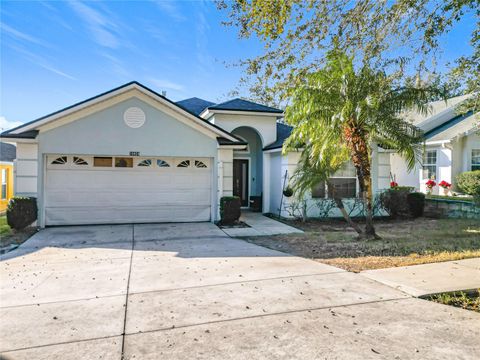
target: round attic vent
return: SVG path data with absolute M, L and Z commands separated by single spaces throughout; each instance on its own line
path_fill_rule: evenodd
M 124 113 L 124 121 L 126 125 L 132 128 L 138 128 L 144 125 L 146 117 L 144 111 L 141 109 L 137 107 L 129 107 Z

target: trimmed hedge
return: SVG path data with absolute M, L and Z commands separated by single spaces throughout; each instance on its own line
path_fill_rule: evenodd
M 233 196 L 225 196 L 220 199 L 220 207 L 221 225 L 230 225 L 235 223 L 239 220 L 241 213 L 241 201 L 239 197 Z
M 418 192 L 412 192 L 414 193 L 409 193 L 407 196 L 407 201 L 409 208 L 410 211 L 410 215 L 414 218 L 420 217 L 423 215 L 425 206 L 425 194 Z
M 7 220 L 8 225 L 13 229 L 17 230 L 21 230 L 32 224 L 33 222 L 37 220 L 37 199 L 34 197 L 13 197 L 10 201 L 8 205 L 6 214 Z

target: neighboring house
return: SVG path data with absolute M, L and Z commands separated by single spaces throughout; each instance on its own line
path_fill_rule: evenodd
M 13 169 L 14 161 L 16 157 L 16 148 L 14 145 L 2 142 L 0 142 L 0 179 L 1 183 L 0 198 L 0 213 L 5 212 L 9 201 L 13 197 L 14 191 L 14 180 Z
M 425 132 L 425 146 L 422 162 L 417 164 L 412 171 L 408 171 L 405 161 L 397 153 L 392 153 L 390 158 L 391 172 L 399 185 L 412 186 L 421 191 L 426 192 L 425 182 L 433 178 L 437 184 L 443 180 L 453 184 L 453 190 L 458 190 L 455 186 L 455 178 L 460 173 L 473 170 L 480 170 L 480 137 L 479 133 L 480 113 L 460 115 L 456 109 L 469 95 L 429 103 L 431 109 L 427 115 L 423 115 L 416 113 L 409 113 L 406 118 Z M 437 185 L 432 191 L 436 194 L 440 193 Z
M 295 152 L 285 155 L 281 153 L 283 141 L 290 135 L 291 128 L 277 121 L 283 117 L 282 110 L 240 99 L 236 99 L 218 104 L 197 98 L 187 99 L 176 103 L 135 81 L 2 133 L 1 137 L 17 144 L 16 177 L 16 195 L 38 197 L 39 226 L 75 224 L 213 221 L 219 220 L 219 197 L 233 194 L 240 197 L 243 206 L 249 206 L 252 196 L 262 196 L 263 213 L 279 212 L 283 186 L 296 168 L 300 153 Z M 375 150 L 373 158 L 374 166 L 374 189 L 389 187 L 389 154 Z M 358 186 L 353 169 L 347 168 L 332 179 L 346 196 L 358 195 Z M 328 197 L 328 189 L 320 186 L 314 192 L 313 198 Z M 281 215 L 288 216 L 285 206 L 292 200 L 284 199 Z

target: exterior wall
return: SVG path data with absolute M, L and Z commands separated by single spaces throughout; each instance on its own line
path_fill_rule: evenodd
M 38 173 L 39 166 L 38 145 L 29 143 L 17 143 L 17 158 L 15 164 L 15 195 L 22 196 L 31 196 L 38 197 L 38 181 L 39 171 Z
M 480 149 L 480 135 L 474 133 L 458 139 L 444 145 L 427 145 L 425 150 L 435 150 L 437 153 L 437 165 L 436 180 L 437 184 L 443 180 L 453 184 L 453 190 L 458 191 L 455 184 L 455 180 L 457 175 L 463 172 L 471 170 L 471 154 L 473 149 Z M 400 155 L 393 153 L 390 155 L 391 171 L 396 177 L 396 181 L 402 186 L 412 186 L 421 191 L 426 192 L 425 182 L 428 180 L 422 178 L 421 164 L 417 164 L 415 168 L 409 173 L 406 163 Z M 433 194 L 439 194 L 441 191 L 437 185 L 433 190 Z
M 241 127 L 234 130 L 232 133 L 239 136 L 248 142 L 248 151 L 233 151 L 233 159 L 249 159 L 249 191 L 251 196 L 258 196 L 262 194 L 263 186 L 263 164 L 262 143 L 260 137 L 253 129 L 245 127 Z
M 214 124 L 230 132 L 237 128 L 244 126 L 256 129 L 261 138 L 263 146 L 264 147 L 276 141 L 276 116 L 243 115 L 226 114 L 216 114 L 209 120 Z
M 462 172 L 467 171 L 471 171 L 471 157 L 472 149 L 480 149 L 480 135 L 478 134 L 473 133 L 464 138 L 464 140 L 462 150 L 463 164 L 461 173 Z
M 268 187 L 268 192 L 264 192 L 265 199 L 263 212 L 273 213 L 278 215 L 282 193 L 282 189 L 285 172 L 282 168 L 282 157 L 281 150 L 277 152 L 270 153 L 264 154 L 267 160 L 263 162 L 269 164 L 269 174 L 264 180 L 265 187 Z
M 13 163 L 4 162 L 0 162 L 0 177 L 5 171 L 6 179 L 0 178 L 0 184 L 3 184 L 6 180 L 6 194 L 5 198 L 0 198 L 0 213 L 5 212 L 9 201 L 13 196 L 14 192 L 14 174 Z

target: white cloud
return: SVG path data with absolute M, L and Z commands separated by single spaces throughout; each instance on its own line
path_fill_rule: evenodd
M 181 12 L 181 11 L 176 5 L 173 1 L 167 0 L 157 0 L 159 1 L 155 1 L 155 2 L 160 9 L 160 10 L 166 14 L 170 17 L 177 21 L 184 21 L 187 19 Z
M 114 30 L 118 27 L 115 23 L 98 11 L 87 5 L 79 1 L 72 1 L 68 3 L 77 14 L 86 24 L 92 34 L 95 41 L 100 45 L 109 48 L 119 48 L 120 42 Z
M 14 128 L 23 124 L 24 123 L 19 121 L 15 121 L 7 120 L 5 116 L 0 116 L 0 129 L 2 132 L 10 129 Z
M 182 91 L 184 90 L 184 86 L 180 84 L 168 80 L 162 79 L 149 78 L 149 82 L 150 82 L 156 86 L 160 91 L 165 89 L 169 89 L 173 90 Z
M 16 40 L 21 40 L 40 45 L 47 47 L 51 47 L 49 45 L 41 40 L 23 32 L 17 30 L 4 23 L 0 23 L 0 27 L 2 31 L 10 36 Z

